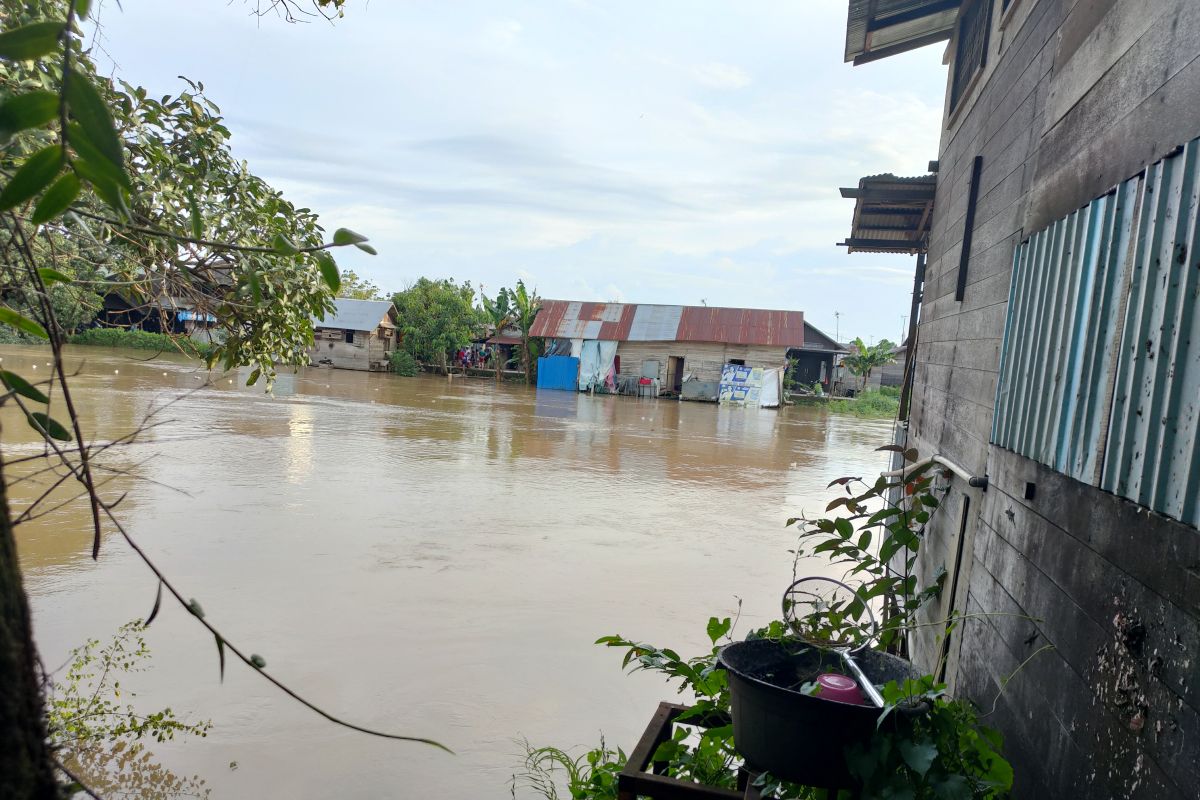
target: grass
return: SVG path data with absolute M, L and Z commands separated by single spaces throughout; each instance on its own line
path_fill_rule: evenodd
M 868 390 L 853 398 L 834 400 L 828 403 L 828 408 L 837 413 L 847 413 L 861 418 L 884 419 L 894 419 L 899 409 L 899 396 L 900 392 L 898 387 L 882 387 L 877 390 Z
M 196 341 L 186 336 L 173 336 L 136 330 L 127 330 L 116 328 L 93 328 L 79 332 L 69 338 L 69 344 L 95 346 L 116 347 L 167 352 L 181 352 L 194 357 L 202 358 L 209 354 L 214 346 L 210 344 Z

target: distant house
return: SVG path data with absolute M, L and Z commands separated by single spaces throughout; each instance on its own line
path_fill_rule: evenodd
M 794 364 L 792 378 L 794 383 L 808 386 L 819 384 L 826 393 L 831 392 L 835 371 L 835 364 L 849 349 L 805 321 L 804 326 L 804 347 L 789 349 L 787 356 Z
M 337 298 L 334 312 L 323 318 L 314 318 L 314 343 L 309 352 L 310 363 L 338 368 L 371 371 L 387 370 L 392 353 L 399 344 L 395 307 L 391 301 L 374 301 Z
M 892 354 L 895 360 L 879 369 L 881 386 L 899 387 L 903 385 L 907 366 L 907 360 L 908 344 L 906 339 L 903 344 L 899 345 L 893 349 Z
M 95 326 L 178 335 L 186 335 L 199 341 L 223 341 L 223 332 L 216 325 L 216 318 L 207 310 L 220 302 L 219 294 L 200 292 L 189 282 L 172 274 L 147 279 L 135 285 L 114 281 L 111 287 L 102 292 L 102 304 L 95 321 Z M 217 286 L 225 285 L 226 275 L 215 268 L 209 271 L 215 273 Z
M 548 340 L 546 353 L 580 358 L 578 389 L 603 388 L 619 391 L 640 383 L 643 378 L 652 382 L 654 394 L 716 401 L 726 365 L 771 369 L 787 367 L 789 350 L 807 350 L 806 327 L 802 312 L 670 305 L 603 303 L 544 300 L 530 335 Z

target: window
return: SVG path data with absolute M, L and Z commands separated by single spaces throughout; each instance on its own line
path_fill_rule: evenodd
M 352 345 L 355 341 L 354 330 L 345 330 L 345 342 Z
M 729 359 L 728 363 L 733 365 L 744 366 L 745 364 L 745 359 Z
M 976 74 L 986 66 L 991 24 L 992 0 L 976 0 L 965 8 L 960 18 L 953 70 L 953 78 L 951 88 L 951 111 L 957 108 L 971 86 Z
M 1193 300 L 1200 291 L 1197 256 L 1190 251 L 1200 212 L 1192 198 L 1200 173 L 1200 138 L 1104 195 L 1034 235 L 1017 248 L 1005 329 L 991 441 L 1050 468 L 1191 525 L 1200 527 L 1200 495 L 1193 490 L 1200 475 L 1200 392 L 1200 319 Z

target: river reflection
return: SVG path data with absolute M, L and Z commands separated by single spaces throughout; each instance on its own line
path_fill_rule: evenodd
M 704 624 L 710 614 L 732 614 L 743 599 L 741 631 L 777 616 L 779 596 L 792 574 L 786 518 L 823 509 L 831 478 L 885 469 L 888 425 L 798 408 L 771 411 L 496 387 L 492 381 L 416 378 L 316 369 L 281 376 L 273 398 L 231 376 L 210 376 L 186 360 L 89 348 L 71 354 L 81 371 L 75 385 L 88 429 L 101 438 L 121 436 L 169 401 L 163 424 L 108 457 L 113 467 L 142 477 L 113 473 L 106 493 L 129 493 L 119 510 L 132 532 L 188 596 L 194 596 L 229 637 L 265 657 L 272 672 L 318 703 L 361 724 L 440 739 L 458 755 L 364 737 L 330 726 L 237 666 L 219 681 L 215 648 L 184 611 L 167 606 L 149 633 L 155 669 L 135 677 L 138 702 L 215 722 L 208 740 L 156 746 L 165 764 L 179 773 L 205 776 L 215 796 L 506 798 L 508 778 L 519 763 L 517 738 L 568 746 L 606 739 L 629 750 L 658 702 L 674 693 L 650 675 L 621 676 L 618 653 L 591 645 L 598 636 L 616 632 L 693 653 L 705 647 Z M 44 660 L 55 665 L 87 637 L 107 638 L 120 624 L 149 612 L 155 579 L 115 537 L 106 541 L 99 562 L 90 561 L 87 507 L 80 502 L 18 528 L 20 555 Z M 5 452 L 38 447 L 20 419 L 2 420 Z M 45 362 L 44 350 L 4 347 L 3 366 L 21 371 Z M 13 487 L 14 503 L 28 502 L 34 487 L 30 481 Z

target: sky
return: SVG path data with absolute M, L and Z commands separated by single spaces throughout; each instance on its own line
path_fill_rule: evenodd
M 250 15 L 255 0 L 104 0 L 98 4 L 100 64 L 156 95 L 181 91 L 180 74 L 202 82 L 227 119 L 234 153 L 293 202 L 317 210 L 326 229 L 348 227 L 369 236 L 380 255 L 338 251 L 339 263 L 392 292 L 422 277 L 466 279 L 490 294 L 520 278 L 547 298 L 802 310 L 808 323 L 842 338 L 899 339 L 911 298 L 913 256 L 848 254 L 836 244 L 849 234 L 853 204 L 837 191 L 872 173 L 922 174 L 937 154 L 946 74 L 939 45 L 858 67 L 842 63 L 847 0 L 756 0 L 745 2 L 582 0 L 348 0 L 344 20 L 298 24 Z

